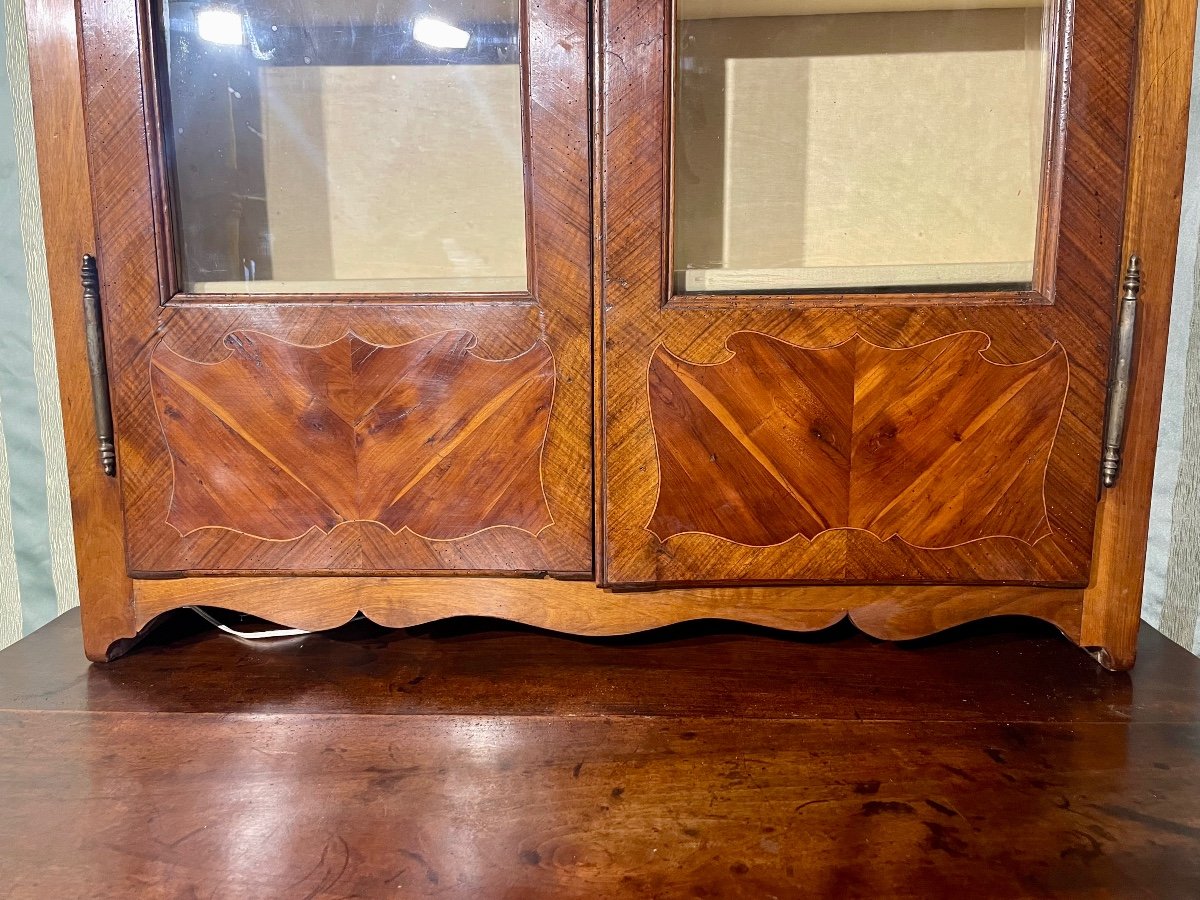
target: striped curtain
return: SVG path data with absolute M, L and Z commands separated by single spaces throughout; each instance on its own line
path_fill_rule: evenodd
M 65 458 L 54 351 L 33 132 L 23 0 L 4 0 L 3 34 L 6 63 L 0 95 L 0 648 L 21 637 L 78 603 Z

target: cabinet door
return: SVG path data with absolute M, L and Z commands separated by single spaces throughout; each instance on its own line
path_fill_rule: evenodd
M 106 336 L 130 572 L 137 577 L 182 573 L 591 573 L 590 220 L 585 8 L 568 0 L 397 0 L 254 0 L 232 4 L 154 0 L 82 0 L 85 99 Z
M 908 0 L 611 0 L 601 32 L 603 223 L 603 579 L 610 586 L 701 583 L 1086 585 L 1091 561 L 1122 228 L 1135 12 L 1133 0 L 947 0 L 933 3 Z

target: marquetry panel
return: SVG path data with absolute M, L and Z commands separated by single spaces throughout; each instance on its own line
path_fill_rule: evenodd
M 103 477 L 96 463 L 77 294 L 79 255 L 95 249 L 84 142 L 74 15 L 81 14 L 92 164 L 110 321 L 158 323 L 158 312 L 137 293 L 156 278 L 153 260 L 141 255 L 138 266 L 120 266 L 125 248 L 145 249 L 149 234 L 135 226 L 124 233 L 119 213 L 144 206 L 145 147 L 139 115 L 137 23 L 127 2 L 33 0 L 27 4 L 39 155 L 43 193 L 68 439 L 87 651 L 96 661 L 125 651 L 128 638 L 158 614 L 190 602 L 223 604 L 307 628 L 332 627 L 362 609 L 396 627 L 469 610 L 583 632 L 616 633 L 698 616 L 736 617 L 784 628 L 823 627 L 851 611 L 856 624 L 881 637 L 910 637 L 996 613 L 1044 615 L 1087 646 L 1105 646 L 1106 665 L 1132 664 L 1169 297 L 1185 140 L 1195 4 L 1174 0 L 1143 1 L 1137 142 L 1128 242 L 1160 276 L 1147 281 L 1126 476 L 1103 503 L 1096 575 L 1086 594 L 1086 618 L 1078 633 L 1084 591 L 1023 586 L 696 587 L 635 594 L 597 592 L 600 602 L 571 583 L 501 579 L 356 578 L 352 579 L 216 578 L 128 581 L 118 482 Z M 1079 2 L 1080 19 L 1103 20 L 1079 33 L 1070 155 L 1076 170 L 1065 199 L 1076 224 L 1067 238 L 1074 253 L 1106 260 L 1111 221 L 1120 215 L 1120 198 L 1088 190 L 1086 165 L 1094 165 L 1102 183 L 1121 171 L 1127 70 L 1134 24 L 1130 3 Z M 600 33 L 601 134 L 612 130 L 626 147 L 655 140 L 655 109 L 654 85 L 643 80 L 621 88 L 618 70 L 662 58 L 658 47 L 639 47 L 661 12 L 625 2 L 595 5 Z M 191 321 L 171 311 L 162 314 L 172 350 L 215 362 L 227 350 L 219 343 L 230 329 L 291 330 L 293 342 L 317 345 L 346 333 L 306 319 L 289 324 L 286 315 L 247 318 L 235 312 L 209 336 L 190 338 Z M 585 29 L 560 17 L 558 34 L 542 37 L 532 62 L 558 83 L 544 82 L 537 96 L 547 105 L 580 96 L 570 68 L 584 62 Z M 639 219 L 618 221 L 606 236 L 625 262 L 600 274 L 604 302 L 620 298 L 623 278 L 655 278 L 655 266 L 632 266 L 632 246 L 653 239 L 652 212 L 643 203 Z M 954 332 L 955 321 L 916 311 L 908 318 L 865 315 L 864 326 L 842 331 L 841 340 L 859 331 L 876 341 L 930 339 Z M 124 471 L 143 469 L 134 487 L 163 476 L 166 449 L 147 437 L 143 453 L 137 441 L 122 441 Z M 483 333 L 478 352 L 516 356 L 539 338 L 537 323 L 515 315 L 504 322 L 519 338 L 505 348 L 497 330 Z M 628 199 L 631 187 L 658 203 L 654 173 L 632 170 L 636 155 L 626 151 L 605 176 Z M 569 295 L 569 261 L 586 259 L 592 245 L 577 233 L 557 243 L 549 284 L 562 296 Z M 1068 341 L 1072 346 L 1071 403 L 1087 393 L 1080 385 L 1095 381 L 1100 341 Z M 1074 320 L 1105 319 L 1110 286 L 1084 274 L 1066 279 L 1076 300 L 1099 286 L 1096 303 L 1080 305 Z M 387 345 L 436 333 L 445 323 L 405 320 L 401 336 L 374 322 L 359 322 L 359 331 Z M 799 346 L 830 346 L 830 342 L 772 315 L 751 323 Z M 1071 465 L 1090 466 L 1089 455 L 1058 451 L 1049 462 L 1048 496 L 1068 483 Z M 539 166 L 567 174 L 585 195 L 574 145 L 564 140 Z M 726 322 L 701 354 L 690 353 L 691 334 L 667 348 L 685 358 L 720 362 L 731 330 Z M 653 431 L 626 426 L 615 437 L 648 437 L 651 453 L 617 459 L 620 474 L 654 471 Z M 1056 328 L 1036 309 L 1008 321 L 1043 336 L 1040 353 L 1053 346 Z M 634 418 L 648 421 L 648 408 L 637 407 L 654 342 L 632 365 L 644 377 L 639 387 L 621 386 L 618 401 L 632 401 Z M 550 440 L 544 464 L 559 473 L 585 460 Z M 576 118 L 533 106 L 535 128 L 556 117 L 569 124 L 578 147 L 587 139 Z M 1053 522 L 1076 535 L 1091 526 L 1060 504 L 1051 508 Z M 1077 445 L 1091 427 L 1065 416 L 1057 445 Z M 552 430 L 565 420 L 573 376 L 567 371 L 556 400 Z M 652 545 L 616 575 L 652 571 L 646 560 L 662 549 Z M 401 549 L 407 563 L 430 555 L 415 539 Z M 846 545 L 853 532 L 829 532 L 812 543 Z M 164 506 L 147 518 L 147 531 L 166 532 Z M 350 523 L 337 532 L 363 529 L 363 544 L 387 529 Z M 560 521 L 565 507 L 551 479 L 547 493 Z M 236 544 L 228 553 L 252 555 L 270 544 Z M 653 497 L 631 524 L 641 530 L 653 511 Z M 117 386 L 145 408 L 151 401 L 124 383 Z M 141 382 L 147 386 L 148 356 L 137 356 Z M 168 566 L 199 558 L 190 550 L 168 560 Z M 1006 334 L 993 332 L 999 360 Z M 505 599 L 481 600 L 478 592 L 504 593 Z M 854 576 L 873 560 L 854 558 Z M 600 506 L 613 499 L 601 482 Z M 145 549 L 133 546 L 138 562 L 146 563 Z M 626 533 L 620 559 L 630 559 Z M 1013 352 L 1010 363 L 1034 356 Z
M 985 357 L 987 336 L 968 332 L 909 348 L 882 348 L 856 337 L 833 348 L 808 349 L 746 331 L 729 338 L 730 360 L 714 365 L 693 365 L 660 348 L 652 359 L 649 376 L 651 409 L 659 464 L 659 494 L 649 528 L 662 542 L 685 533 L 707 534 L 748 546 L 768 546 L 841 528 L 864 530 L 883 542 L 895 538 L 909 546 L 940 549 L 1001 536 L 1032 545 L 1050 533 L 1044 495 L 1047 468 L 1070 377 L 1061 346 L 1028 363 L 1004 366 Z
M 154 399 L 172 459 L 173 482 L 168 522 L 183 535 L 205 528 L 223 528 L 270 540 L 294 540 L 314 528 L 326 532 L 351 521 L 375 522 L 396 533 L 405 528 L 428 539 L 453 540 L 495 527 L 512 527 L 534 535 L 552 522 L 541 482 L 541 457 L 549 422 L 554 386 L 553 357 L 544 342 L 509 360 L 488 360 L 471 354 L 472 334 L 448 331 L 398 347 L 379 347 L 352 335 L 322 347 L 299 346 L 243 331 L 225 337 L 230 356 L 218 363 L 197 363 L 160 347 L 151 359 Z

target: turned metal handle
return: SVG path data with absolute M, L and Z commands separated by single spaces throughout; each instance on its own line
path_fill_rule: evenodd
M 1110 385 L 1102 469 L 1104 487 L 1115 487 L 1121 472 L 1127 413 L 1131 384 L 1139 298 L 1142 284 L 1142 273 L 1140 257 L 1132 255 L 1124 279 L 1119 312 L 1115 356 Z
M 100 461 L 106 475 L 111 477 L 116 475 L 116 456 L 113 419 L 108 388 L 107 364 L 104 343 L 98 272 L 96 260 L 92 255 L 84 255 L 81 268 L 81 276 L 85 321 L 86 348 L 91 382 L 94 414 Z

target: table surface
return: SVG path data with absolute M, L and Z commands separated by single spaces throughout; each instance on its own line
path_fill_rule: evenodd
M 327 898 L 385 896 L 507 897 L 957 896 L 1200 896 L 1200 662 L 1146 626 L 1133 675 L 1108 673 L 1046 626 L 1006 618 L 905 645 L 876 642 L 846 627 L 802 637 L 724 623 L 696 623 L 620 640 L 575 639 L 488 620 L 459 620 L 393 633 L 361 621 L 333 633 L 252 644 L 214 632 L 189 612 L 170 619 L 131 655 L 107 666 L 88 666 L 82 656 L 76 611 L 0 653 L 0 896 L 37 898 L 163 896 Z

